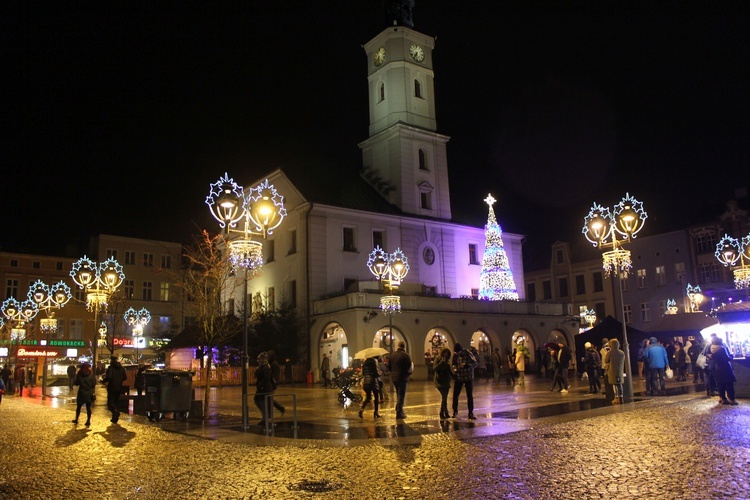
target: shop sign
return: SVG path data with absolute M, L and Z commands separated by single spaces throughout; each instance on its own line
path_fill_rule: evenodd
M 17 353 L 17 357 L 54 357 L 52 358 L 61 357 L 58 350 L 33 347 L 19 347 Z

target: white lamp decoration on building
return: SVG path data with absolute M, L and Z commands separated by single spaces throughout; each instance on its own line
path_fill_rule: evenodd
M 750 234 L 742 238 L 741 240 L 725 234 L 723 238 L 717 243 L 715 254 L 718 261 L 726 267 L 732 268 L 738 266 L 733 271 L 734 281 L 736 289 L 741 289 L 750 288 Z
M 124 320 L 132 328 L 132 335 L 134 338 L 134 345 L 136 352 L 136 362 L 138 362 L 139 356 L 139 343 L 141 336 L 142 338 L 145 326 L 149 324 L 151 320 L 151 314 L 145 307 L 137 311 L 131 307 L 124 312 Z
M 94 312 L 94 326 L 99 323 L 98 317 L 100 311 L 106 311 L 109 300 L 125 279 L 123 268 L 112 256 L 99 264 L 85 256 L 73 264 L 70 274 L 75 284 L 86 293 L 87 305 L 88 310 Z M 92 366 L 96 373 L 98 350 L 100 339 L 95 338 L 93 342 L 94 346 Z
M 34 302 L 40 309 L 45 311 L 45 318 L 40 319 L 40 327 L 45 336 L 45 348 L 49 346 L 50 336 L 54 336 L 57 331 L 57 320 L 54 316 L 55 312 L 51 309 L 61 309 L 68 303 L 72 296 L 70 288 L 67 284 L 62 281 L 50 286 L 40 280 L 38 280 L 31 285 L 28 294 L 28 298 Z M 42 382 L 42 399 L 46 399 L 46 393 L 48 365 L 47 359 L 45 355 Z
M 602 253 L 604 270 L 607 276 L 615 273 L 618 277 L 619 291 L 622 313 L 623 350 L 625 354 L 625 369 L 624 398 L 626 402 L 631 402 L 633 398 L 632 373 L 625 315 L 625 306 L 623 298 L 622 279 L 626 277 L 632 265 L 631 252 L 622 248 L 622 244 L 635 238 L 644 226 L 647 215 L 643 208 L 643 204 L 627 193 L 625 197 L 615 206 L 613 211 L 594 202 L 588 215 L 584 219 L 584 224 L 582 232 L 586 239 L 598 248 L 612 248 Z
M 284 204 L 284 198 L 267 179 L 249 191 L 246 195 L 243 187 L 238 184 L 225 172 L 224 176 L 211 185 L 206 201 L 212 214 L 226 234 L 237 233 L 236 238 L 228 238 L 227 248 L 229 261 L 235 271 L 238 267 L 244 269 L 243 322 L 242 417 L 242 430 L 249 430 L 248 394 L 247 390 L 249 365 L 248 348 L 248 311 L 247 292 L 248 280 L 260 274 L 263 267 L 262 243 L 251 238 L 256 235 L 264 239 L 280 225 L 287 214 Z M 240 229 L 235 229 L 241 220 L 244 226 Z
M 675 299 L 667 299 L 666 306 L 666 314 L 671 315 L 677 314 L 678 310 Z
M 392 318 L 394 313 L 400 313 L 401 309 L 400 297 L 394 294 L 395 291 L 407 275 L 409 270 L 408 259 L 402 250 L 398 248 L 390 255 L 377 245 L 369 255 L 367 265 L 369 270 L 388 291 L 388 295 L 382 296 L 380 300 L 380 308 L 389 318 L 389 331 L 387 343 L 391 355 L 393 351 L 393 339 Z
M 700 312 L 700 306 L 704 299 L 704 296 L 702 292 L 701 287 L 697 285 L 693 287 L 689 282 L 686 288 L 686 293 L 689 299 L 691 312 Z

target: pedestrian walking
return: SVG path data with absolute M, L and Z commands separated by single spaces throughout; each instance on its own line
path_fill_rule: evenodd
M 7 363 L 0 371 L 0 378 L 4 383 L 5 388 L 6 392 L 14 393 L 12 379 L 13 372 Z
M 379 375 L 378 380 L 379 402 L 382 404 L 388 399 L 385 393 L 383 379 L 383 377 L 389 373 L 387 366 L 385 362 L 382 357 L 376 357 L 377 362 L 378 374 Z
M 107 406 L 112 416 L 110 422 L 117 423 L 119 419 L 120 412 L 118 408 L 119 401 L 123 386 L 123 382 L 126 380 L 127 376 L 126 372 L 116 356 L 111 356 L 109 365 L 102 380 L 106 385 L 107 391 Z
M 379 377 L 377 357 L 370 357 L 364 360 L 362 368 L 362 387 L 365 392 L 366 396 L 361 406 L 358 414 L 359 418 L 363 418 L 363 412 L 369 404 L 371 400 L 374 400 L 374 418 L 381 418 L 378 411 L 380 399 L 379 392 Z
M 620 348 L 619 340 L 615 338 L 609 341 L 609 350 L 606 355 L 607 373 L 607 378 L 614 391 L 614 397 L 611 404 L 620 404 L 624 403 L 623 396 L 624 366 L 625 362 L 625 353 Z
M 2 397 L 6 392 L 6 386 L 2 378 L 0 376 L 0 403 L 2 403 Z
M 15 391 L 19 396 L 23 396 L 23 390 L 25 386 L 25 365 L 17 365 L 15 369 L 14 375 Z
M 675 377 L 676 381 L 686 381 L 687 377 L 686 373 L 687 367 L 687 355 L 681 342 L 677 341 L 675 344 L 675 350 L 674 354 L 675 362 Z
M 563 388 L 562 388 L 560 392 L 567 393 L 570 387 L 568 379 L 568 372 L 570 367 L 570 363 L 572 359 L 572 351 L 562 343 L 558 341 L 558 368 Z
M 451 385 L 451 381 L 454 375 L 450 364 L 451 352 L 449 348 L 443 348 L 435 359 L 434 370 L 434 379 L 435 385 L 441 396 L 440 419 L 448 419 L 450 416 L 448 411 L 447 400 Z
M 506 348 L 505 353 L 505 366 L 507 371 L 506 378 L 507 385 L 515 385 L 517 377 L 515 367 L 515 357 L 516 353 L 515 349 L 511 352 L 510 348 Z
M 272 349 L 267 352 L 268 361 L 271 369 L 272 378 L 272 382 L 273 394 L 277 390 L 280 379 L 281 371 L 279 363 L 277 362 L 275 353 Z M 282 417 L 285 412 L 285 407 L 278 402 L 274 397 L 273 399 L 273 407 L 280 411 Z
M 321 361 L 321 366 L 320 368 L 321 372 L 321 376 L 323 380 L 323 385 L 326 389 L 330 384 L 330 378 L 329 380 L 330 372 L 330 361 L 326 354 L 323 354 L 323 357 Z
M 718 338 L 717 334 L 712 333 L 706 342 L 701 352 L 707 358 L 707 364 L 704 370 L 706 378 L 706 388 L 707 396 L 713 396 L 718 394 L 718 384 L 715 375 L 715 363 L 711 356 L 711 347 L 713 344 L 714 340 Z
M 475 419 L 473 411 L 474 407 L 473 396 L 473 385 L 474 371 L 478 364 L 476 359 L 471 351 L 467 349 L 463 349 L 459 342 L 454 345 L 454 353 L 452 363 L 452 367 L 456 380 L 453 389 L 453 394 L 452 403 L 453 413 L 452 418 L 457 418 L 458 414 L 458 402 L 461 391 L 464 386 L 466 390 L 467 404 L 469 413 L 468 417 L 471 421 Z
M 703 347 L 701 343 L 697 337 L 691 341 L 691 345 L 688 349 L 688 355 L 691 361 L 692 366 L 693 370 L 693 383 L 695 384 L 699 382 L 703 383 L 705 381 L 704 376 L 704 372 L 703 368 L 699 367 L 697 363 L 698 356 L 700 355 Z
M 74 388 L 74 383 L 76 376 L 77 371 L 74 363 L 71 362 L 67 369 L 68 382 L 69 387 L 69 391 L 72 392 Z
M 91 368 L 91 364 L 83 363 L 77 373 L 74 385 L 79 386 L 77 393 L 75 418 L 71 423 L 78 424 L 82 406 L 86 406 L 87 419 L 84 425 L 89 428 L 91 421 L 91 407 L 92 403 L 95 399 L 95 395 L 96 379 Z
M 499 383 L 502 367 L 503 365 L 502 360 L 502 356 L 500 352 L 499 348 L 496 347 L 493 352 L 491 357 L 493 376 L 495 383 Z
M 658 395 L 665 395 L 665 371 L 669 364 L 667 353 L 666 349 L 661 345 L 655 337 L 651 337 L 648 350 L 646 352 L 645 357 L 649 366 L 649 371 L 651 394 L 646 395 L 656 395 L 658 390 Z
M 607 376 L 608 363 L 604 360 L 607 359 L 606 354 L 610 351 L 609 338 L 602 338 L 602 347 L 599 352 L 600 354 L 600 358 L 602 361 L 601 371 L 604 384 L 604 396 L 605 400 L 611 400 L 614 396 L 614 392 L 612 387 Z
M 396 392 L 397 400 L 395 409 L 396 409 L 396 419 L 405 419 L 406 415 L 403 410 L 408 382 L 410 374 L 413 372 L 414 366 L 410 356 L 405 350 L 406 345 L 404 341 L 399 341 L 397 349 L 390 358 L 390 366 L 392 382 Z
M 637 362 L 639 379 L 642 380 L 644 379 L 644 370 L 645 352 L 648 346 L 648 342 L 645 338 L 641 343 L 637 355 Z
M 585 342 L 585 356 L 583 359 L 584 364 L 589 383 L 589 390 L 588 394 L 597 394 L 601 391 L 601 386 L 599 378 L 599 371 L 601 367 L 601 359 L 599 353 L 590 342 Z
M 254 403 L 261 413 L 262 419 L 258 424 L 260 426 L 265 426 L 268 420 L 272 415 L 273 407 L 269 408 L 267 413 L 265 402 L 265 396 L 273 392 L 272 378 L 272 374 L 270 366 L 268 362 L 268 357 L 266 352 L 262 352 L 257 356 L 258 367 L 255 372 L 256 384 L 256 393 L 254 397 Z
M 714 364 L 714 372 L 718 385 L 720 400 L 720 404 L 731 405 L 738 405 L 735 396 L 734 383 L 736 379 L 731 361 L 734 358 L 718 336 L 712 340 L 710 358 Z
M 514 364 L 517 375 L 517 385 L 524 386 L 525 380 L 525 348 L 519 343 L 516 349 Z
M 551 346 L 548 348 L 549 358 L 549 363 L 548 368 L 554 373 L 553 378 L 553 383 L 550 389 L 551 392 L 558 392 L 562 391 L 565 387 L 561 378 L 559 368 L 558 354 L 558 350 Z

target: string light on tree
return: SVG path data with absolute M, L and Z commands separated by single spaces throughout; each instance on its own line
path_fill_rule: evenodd
M 515 284 L 507 255 L 504 248 L 502 237 L 502 230 L 496 220 L 493 205 L 496 201 L 490 193 L 484 200 L 489 206 L 488 222 L 485 228 L 485 248 L 480 279 L 479 300 L 520 300 Z

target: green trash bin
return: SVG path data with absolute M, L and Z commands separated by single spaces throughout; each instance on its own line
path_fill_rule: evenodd
M 181 418 L 185 420 L 189 417 L 192 399 L 192 372 L 184 370 L 168 370 L 150 369 L 144 371 L 145 393 L 145 408 L 148 419 L 158 421 L 162 419 L 166 413 L 174 413 L 174 419 Z

